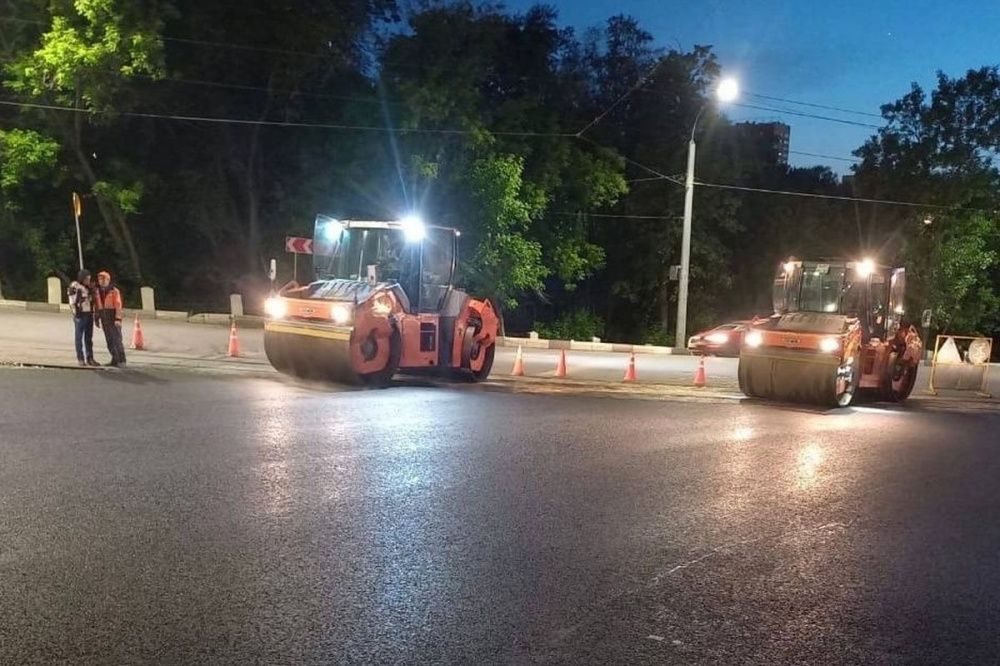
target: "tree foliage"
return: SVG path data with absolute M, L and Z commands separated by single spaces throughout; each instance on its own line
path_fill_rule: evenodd
M 983 67 L 956 79 L 939 72 L 936 88 L 929 95 L 915 83 L 906 95 L 881 109 L 888 124 L 856 152 L 863 160 L 857 171 L 859 190 L 869 196 L 927 202 L 927 210 L 900 209 L 882 210 L 868 221 L 868 236 L 882 254 L 905 259 L 911 269 L 910 310 L 932 309 L 939 329 L 955 333 L 996 332 L 1000 327 L 997 310 L 1000 296 L 1000 229 L 996 212 L 1000 204 L 1000 174 L 994 162 L 1000 148 L 1000 77 L 997 67 Z

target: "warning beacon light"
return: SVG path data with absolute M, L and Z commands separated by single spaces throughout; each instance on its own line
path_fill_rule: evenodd
M 405 239 L 409 242 L 420 242 L 425 238 L 426 232 L 424 223 L 420 216 L 414 214 L 410 214 L 399 220 L 403 230 Z

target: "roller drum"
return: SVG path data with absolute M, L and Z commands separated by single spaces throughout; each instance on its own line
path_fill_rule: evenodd
M 282 373 L 305 379 L 334 382 L 354 385 L 362 383 L 362 378 L 354 371 L 351 356 L 350 339 L 333 339 L 265 329 L 264 338 L 265 354 L 274 368 Z
M 770 400 L 831 406 L 847 406 L 853 398 L 858 377 L 856 364 L 842 368 L 840 357 L 808 352 L 761 351 L 748 353 L 745 349 L 741 354 L 738 372 L 740 389 L 748 396 Z

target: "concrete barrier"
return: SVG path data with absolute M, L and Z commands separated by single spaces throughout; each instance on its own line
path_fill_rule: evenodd
M 187 320 L 189 316 L 189 313 L 185 311 L 179 311 L 157 310 L 155 313 L 155 319 L 176 320 Z
M 244 316 L 243 302 L 241 294 L 230 294 L 230 304 L 231 314 L 234 318 L 238 318 Z
M 507 336 L 498 338 L 498 344 L 502 347 L 516 347 L 520 346 L 524 348 L 602 352 L 672 355 L 671 354 L 681 355 L 688 354 L 687 350 L 679 350 L 669 347 L 650 345 L 636 345 L 624 343 L 617 343 L 601 342 L 599 338 L 593 338 L 591 342 L 584 341 L 544 339 L 538 337 L 536 333 L 534 337 L 523 337 Z
M 26 302 L 25 307 L 26 311 L 47 312 L 59 312 L 61 304 L 57 303 Z
M 233 318 L 239 328 L 254 329 L 261 329 L 264 327 L 265 319 L 264 317 L 248 315 L 238 316 Z
M 206 313 L 197 313 L 187 317 L 188 322 L 192 323 L 222 325 L 230 325 L 232 321 L 232 317 L 228 314 Z
M 50 305 L 55 305 L 57 306 L 62 303 L 63 297 L 63 293 L 61 281 L 58 277 L 52 277 L 47 278 L 47 303 Z
M 156 310 L 155 303 L 155 293 L 153 288 L 148 286 L 140 287 L 141 303 L 141 309 L 144 314 L 155 314 Z
M 609 352 L 613 351 L 613 344 L 601 342 L 599 338 L 590 342 L 570 340 L 569 343 L 569 349 L 581 351 L 594 351 Z

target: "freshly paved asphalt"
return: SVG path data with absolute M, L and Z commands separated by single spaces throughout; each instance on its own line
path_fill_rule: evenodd
M 911 409 L 864 408 L 827 412 L 735 401 L 673 401 L 516 394 L 480 387 L 433 387 L 411 382 L 380 391 L 346 391 L 266 379 L 171 373 L 0 368 L 0 663 L 341 663 L 996 664 L 1000 650 L 1000 416 L 991 408 L 923 400 Z

